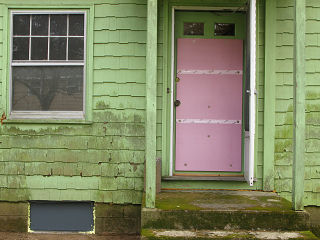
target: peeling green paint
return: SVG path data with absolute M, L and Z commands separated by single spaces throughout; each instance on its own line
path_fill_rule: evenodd
M 103 3 L 97 0 L 83 1 L 68 0 L 67 4 L 60 1 L 54 3 L 48 0 L 27 2 L 21 1 L 2 0 L 0 4 L 2 10 L 0 29 L 6 30 L 9 15 L 5 13 L 4 4 L 11 5 L 13 9 L 35 9 L 49 6 L 55 9 L 60 9 L 63 4 L 66 9 L 88 9 L 88 45 L 88 51 L 92 48 L 92 58 L 88 57 L 87 100 L 88 109 L 87 113 L 92 119 L 87 118 L 83 121 L 55 120 L 17 120 L 7 119 L 0 129 L 0 200 L 7 201 L 47 200 L 57 201 L 68 200 L 140 204 L 142 199 L 145 155 L 145 49 L 146 31 L 145 26 L 147 5 L 146 1 L 135 0 L 129 2 L 119 2 L 115 5 L 109 2 Z M 9 115 L 5 107 L 8 103 L 9 95 L 6 90 L 2 93 L 1 109 Z M 7 80 L 4 76 L 0 82 L 2 89 L 6 89 Z M 0 42 L 0 55 L 3 56 L 7 49 Z M 111 15 L 117 19 L 111 29 L 109 25 Z M 5 31 L 1 31 L 0 35 L 3 39 L 7 39 Z M 109 57 L 112 51 L 116 56 Z M 95 39 L 89 39 L 92 34 Z
M 320 92 L 318 91 L 306 91 L 306 99 L 309 100 L 319 100 L 320 98 Z

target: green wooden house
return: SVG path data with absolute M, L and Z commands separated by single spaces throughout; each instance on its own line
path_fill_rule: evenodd
M 1 90 L 0 113 L 1 117 L 0 138 L 0 223 L 9 230 L 19 231 L 38 230 L 37 226 L 30 225 L 35 210 L 44 203 L 59 205 L 70 202 L 70 208 L 81 202 L 92 219 L 90 231 L 101 233 L 108 231 L 122 231 L 121 225 L 129 226 L 128 232 L 136 232 L 139 228 L 138 217 L 145 187 L 145 205 L 150 208 L 155 207 L 156 185 L 158 179 L 162 189 L 232 189 L 274 191 L 292 202 L 294 209 L 301 210 L 305 206 L 320 206 L 320 2 L 316 0 L 73 0 L 0 0 L 0 78 Z

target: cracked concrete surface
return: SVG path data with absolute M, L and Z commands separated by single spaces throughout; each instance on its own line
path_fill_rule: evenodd
M 0 240 L 136 240 L 140 239 L 140 236 L 126 235 L 119 235 L 101 236 L 97 235 L 79 234 L 74 234 L 56 233 L 52 234 L 46 233 L 18 233 L 4 232 L 0 232 Z

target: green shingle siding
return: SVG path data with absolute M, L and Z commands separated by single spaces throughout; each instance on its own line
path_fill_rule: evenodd
M 126 203 L 140 204 L 142 199 L 145 147 L 145 78 L 146 6 L 146 1 L 135 0 L 125 1 L 99 1 L 90 1 L 94 6 L 94 28 L 88 30 L 93 32 L 93 95 L 92 99 L 93 113 L 92 124 L 63 124 L 55 123 L 49 124 L 43 123 L 27 124 L 23 123 L 2 125 L 0 129 L 0 199 L 10 201 L 33 200 L 87 200 L 101 202 Z M 81 4 L 86 5 L 88 1 L 67 1 L 66 9 Z M 51 1 L 32 1 L 37 6 L 53 5 Z M 3 53 L 3 30 L 0 30 L 0 53 Z M 0 29 L 4 28 L 3 20 L 0 16 Z M 11 1 L 1 1 L 5 4 L 15 4 Z M 2 102 L 2 110 L 6 103 Z M 0 82 L 8 80 L 2 78 Z
M 94 3 L 94 14 L 93 33 L 93 65 L 92 123 L 81 124 L 55 123 L 10 123 L 0 126 L 0 199 L 10 201 L 33 200 L 87 200 L 101 202 L 128 203 L 141 203 L 142 196 L 145 154 L 145 75 L 147 4 L 146 0 L 101 0 L 79 1 L 68 0 L 54 4 L 66 4 L 66 8 Z M 293 136 L 293 73 L 294 15 L 293 0 L 279 0 L 277 4 L 276 45 L 276 66 L 275 165 L 275 190 L 291 201 L 292 186 Z M 307 0 L 306 70 L 306 140 L 305 205 L 319 205 L 320 201 L 320 71 L 319 65 L 320 57 L 320 4 L 318 0 Z M 258 94 L 258 110 L 256 174 L 256 189 L 262 189 L 263 150 L 264 78 L 265 1 L 258 1 L 258 44 L 257 48 L 258 54 L 257 82 Z M 158 35 L 158 73 L 157 96 L 157 157 L 162 157 L 163 109 L 163 74 L 166 70 L 164 64 L 165 48 L 163 26 L 163 6 L 161 0 L 159 4 Z M 25 1 L 1 0 L 0 11 L 0 76 L 3 76 L 3 68 L 7 62 L 4 43 L 7 38 L 4 34 L 6 25 L 5 12 L 5 4 L 26 4 Z M 28 3 L 30 7 L 51 4 L 49 0 L 41 1 L 33 0 Z M 5 111 L 7 102 L 1 101 L 1 114 Z M 1 89 L 7 79 L 2 77 L 0 84 Z M 0 91 L 2 101 L 4 91 Z
M 277 1 L 277 24 L 276 28 L 277 32 L 277 67 L 276 72 L 277 76 L 276 97 L 276 121 L 275 162 L 275 175 L 276 191 L 291 201 L 292 187 L 293 135 L 293 72 L 294 16 L 294 2 L 287 0 Z M 319 105 L 320 101 L 319 94 L 320 91 L 319 74 L 320 47 L 318 37 L 320 32 L 319 28 L 320 16 L 320 6 L 318 1 L 307 0 L 307 4 L 306 13 L 307 17 L 306 28 L 306 123 L 305 176 L 305 184 L 304 205 L 319 205 L 320 194 L 319 189 L 320 183 L 318 174 L 320 162 L 318 157 L 320 156 L 319 140 L 320 136 L 318 130 L 318 126 L 320 122 Z
M 307 20 L 306 25 L 306 142 L 305 165 L 306 169 L 305 174 L 305 188 L 304 205 L 320 205 L 320 130 L 320 84 L 319 77 L 320 70 L 319 66 L 320 60 L 320 6 L 319 1 L 315 1 L 307 0 L 306 16 Z
M 293 63 L 294 26 L 293 23 L 294 14 L 293 1 L 286 1 L 282 0 L 277 2 L 276 49 L 276 91 L 275 126 L 275 190 L 288 199 L 291 200 L 292 185 L 292 171 L 293 153 L 292 149 L 293 145 Z

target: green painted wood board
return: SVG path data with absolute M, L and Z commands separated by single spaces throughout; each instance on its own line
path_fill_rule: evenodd
M 267 16 L 265 22 L 265 72 L 264 95 L 264 145 L 263 168 L 263 190 L 268 191 L 274 191 L 274 150 L 275 128 L 275 74 L 275 58 L 274 58 L 276 51 L 276 32 L 275 28 L 276 20 L 276 0 L 266 0 L 266 10 L 265 15 Z
M 294 99 L 294 124 L 293 169 L 293 181 L 292 185 L 293 189 L 293 195 L 292 197 L 294 210 L 303 210 L 304 204 L 303 202 L 304 194 L 305 156 L 304 158 L 305 152 L 305 44 L 306 22 L 305 8 L 306 4 L 306 0 L 295 1 L 295 35 L 294 58 L 294 93 L 293 91 Z
M 156 122 L 157 98 L 156 100 L 157 82 L 157 28 L 153 26 L 157 26 L 158 15 L 157 14 L 157 0 L 148 0 L 148 12 L 147 35 L 147 41 L 146 72 L 146 139 L 146 175 L 145 179 L 146 185 L 146 200 L 145 198 L 146 207 L 151 208 L 155 208 L 156 190 Z

